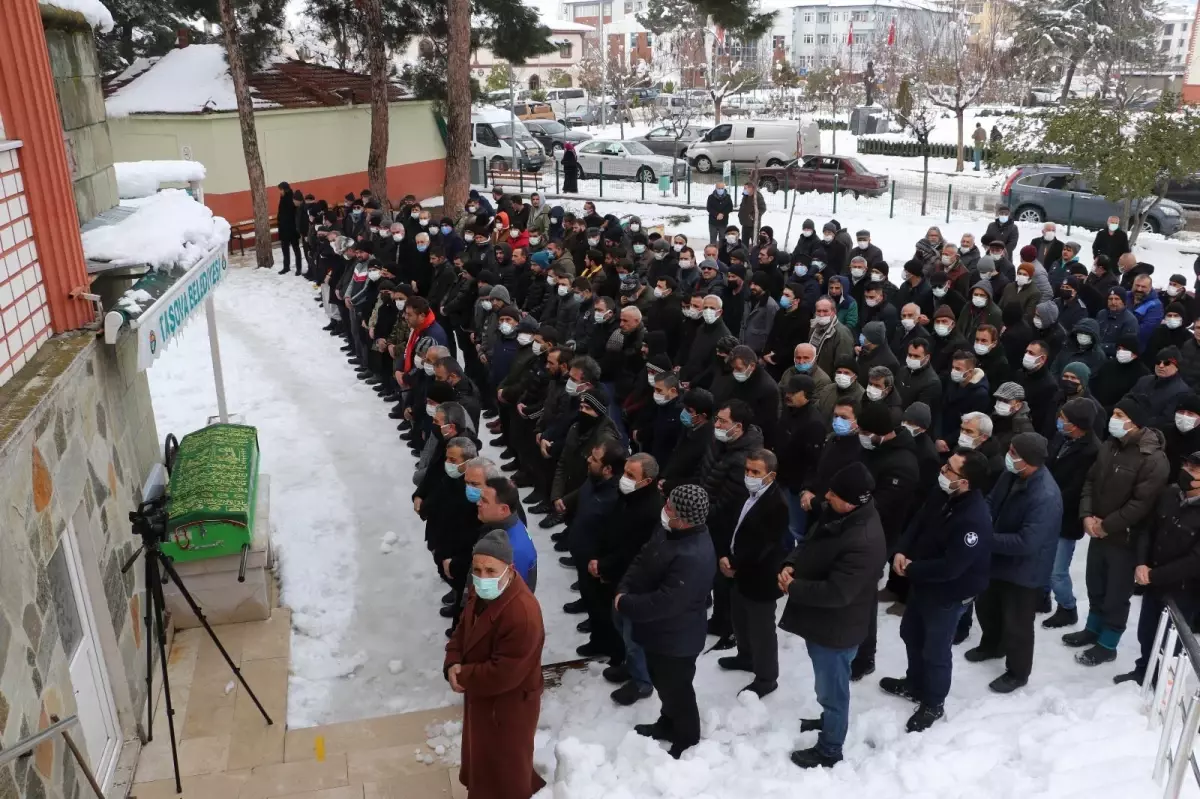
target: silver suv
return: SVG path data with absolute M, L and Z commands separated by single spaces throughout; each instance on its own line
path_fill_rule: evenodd
M 1093 192 L 1082 175 L 1070 167 L 1058 165 L 1020 165 L 1006 180 L 1001 190 L 1001 200 L 1010 208 L 1013 218 L 1019 221 L 1038 223 L 1049 221 L 1061 224 L 1069 223 L 1095 230 L 1104 229 L 1109 216 L 1122 216 L 1122 203 L 1114 202 L 1099 194 Z M 1184 224 L 1182 207 L 1174 201 L 1163 199 L 1152 209 L 1143 226 L 1143 231 L 1172 235 L 1182 229 Z M 1147 198 L 1142 201 L 1148 204 L 1154 198 Z

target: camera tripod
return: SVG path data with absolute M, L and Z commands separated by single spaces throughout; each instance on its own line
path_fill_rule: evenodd
M 122 573 L 128 572 L 139 556 L 143 557 L 147 598 L 144 620 L 146 632 L 146 682 L 148 705 L 146 742 L 153 741 L 153 723 L 154 709 L 152 688 L 153 674 L 153 640 L 157 640 L 173 766 L 176 792 L 182 793 L 174 719 L 174 711 L 170 688 L 164 626 L 165 600 L 162 586 L 169 579 L 177 586 L 181 594 L 268 725 L 273 725 L 272 720 L 219 639 L 168 557 L 161 551 L 161 543 L 165 540 L 167 515 L 164 497 L 141 502 L 137 511 L 130 512 L 129 516 L 134 532 L 141 537 L 141 545 L 122 567 Z

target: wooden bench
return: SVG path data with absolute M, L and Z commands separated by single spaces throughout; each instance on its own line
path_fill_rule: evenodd
M 254 240 L 255 236 L 255 223 L 253 219 L 239 222 L 231 226 L 230 245 L 230 253 L 232 254 L 234 242 L 236 241 L 239 248 L 239 254 L 244 256 L 246 243 L 246 239 Z M 269 225 L 272 235 L 272 240 L 277 232 L 277 224 L 278 220 L 276 215 L 269 216 Z
M 488 174 L 489 184 L 493 187 L 504 184 L 502 187 L 514 188 L 522 192 L 548 190 L 552 184 L 542 172 L 531 172 L 516 170 L 507 170 L 489 169 Z

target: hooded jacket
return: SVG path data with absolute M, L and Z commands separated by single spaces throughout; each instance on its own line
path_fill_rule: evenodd
M 973 342 L 975 333 L 978 327 L 984 324 L 993 325 L 998 331 L 1003 327 L 1002 314 L 1000 308 L 995 302 L 992 293 L 992 284 L 986 280 L 980 280 L 972 286 L 967 298 L 967 302 L 957 319 L 956 327 L 968 341 Z M 976 307 L 971 300 L 970 296 L 976 288 L 985 291 L 990 299 L 989 303 L 982 308 Z
M 1101 518 L 1106 537 L 1092 540 L 1092 546 L 1098 543 L 1132 549 L 1137 545 L 1137 539 L 1147 528 L 1155 504 L 1169 477 L 1162 433 L 1152 427 L 1145 427 L 1127 434 L 1123 439 L 1110 438 L 1101 445 L 1096 459 L 1086 477 L 1079 504 L 1080 517 L 1096 516 Z
M 1102 349 L 1099 324 L 1091 318 L 1084 318 L 1074 325 L 1063 348 L 1054 359 L 1051 369 L 1053 376 L 1057 379 L 1061 377 L 1064 369 L 1069 363 L 1076 362 L 1085 364 L 1093 375 L 1097 375 L 1107 359 Z M 1079 344 L 1076 337 L 1081 334 L 1092 336 L 1092 342 L 1085 346 Z

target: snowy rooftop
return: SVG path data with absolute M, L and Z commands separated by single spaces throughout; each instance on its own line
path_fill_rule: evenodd
M 782 2 L 764 7 L 764 11 L 792 8 L 819 8 L 823 7 L 838 8 L 858 8 L 867 9 L 876 7 L 883 8 L 923 10 L 949 13 L 952 9 L 948 4 L 936 2 L 936 0 L 785 0 Z
M 39 0 L 40 4 L 56 7 L 65 11 L 73 11 L 81 13 L 93 28 L 97 28 L 106 33 L 112 30 L 114 26 L 114 19 L 109 11 L 100 0 Z
M 195 181 L 202 181 L 206 175 L 206 168 L 200 162 L 178 160 L 176 161 L 152 161 L 120 162 L 114 163 L 118 186 L 118 192 L 121 199 L 148 197 L 157 193 L 162 184 L 173 183 L 189 183 Z
M 107 113 L 115 117 L 147 113 L 166 113 L 187 114 L 236 111 L 236 100 L 223 46 L 219 44 L 202 44 L 176 49 L 154 61 L 138 60 L 105 86 Z M 255 109 L 333 107 L 370 102 L 370 79 L 367 75 L 292 59 L 280 59 L 265 69 L 251 74 L 249 80 Z M 395 102 L 407 98 L 398 85 L 390 86 L 390 101 Z
M 593 27 L 588 25 L 568 20 L 555 19 L 550 17 L 542 17 L 541 22 L 555 32 L 578 32 L 585 33 L 593 31 Z
M 112 224 L 87 230 L 81 234 L 85 257 L 90 261 L 105 262 L 114 267 L 148 265 L 161 269 L 192 266 L 206 253 L 229 239 L 230 225 L 224 218 L 214 216 L 211 210 L 197 202 L 185 190 L 167 189 L 137 203 L 134 212 Z

